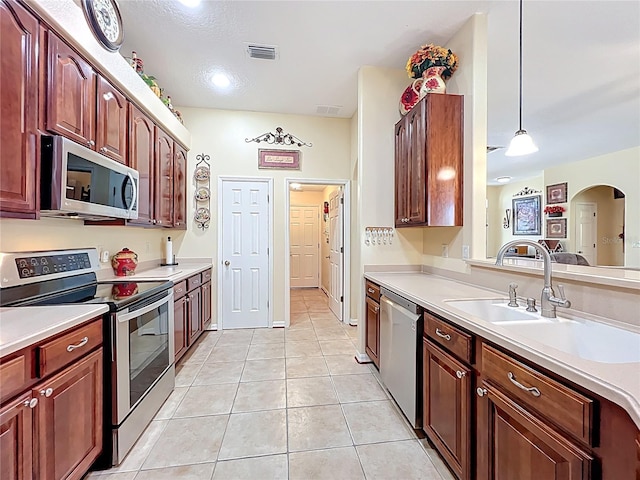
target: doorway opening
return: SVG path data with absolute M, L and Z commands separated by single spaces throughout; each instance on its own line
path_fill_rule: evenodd
M 324 317 L 343 323 L 349 324 L 350 301 L 349 296 L 350 287 L 349 262 L 350 255 L 348 239 L 350 238 L 350 197 L 349 180 L 299 179 L 285 179 L 286 196 L 285 209 L 286 224 L 285 239 L 285 251 L 290 252 L 285 257 L 285 325 L 289 326 L 293 324 L 292 318 L 313 315 L 317 318 Z

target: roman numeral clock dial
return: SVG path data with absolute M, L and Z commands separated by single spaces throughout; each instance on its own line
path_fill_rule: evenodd
M 123 29 L 121 15 L 117 4 L 115 0 L 82 0 L 82 5 L 85 16 L 90 27 L 96 38 L 106 49 L 114 52 L 119 49 L 123 41 Z

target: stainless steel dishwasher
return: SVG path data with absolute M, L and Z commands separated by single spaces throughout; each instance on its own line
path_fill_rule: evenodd
M 406 417 L 414 428 L 421 428 L 420 395 L 421 376 L 417 375 L 417 366 L 421 359 L 421 353 L 420 342 L 422 337 L 423 327 L 422 311 L 419 306 L 394 293 L 382 287 L 380 302 L 380 374 L 383 382 Z

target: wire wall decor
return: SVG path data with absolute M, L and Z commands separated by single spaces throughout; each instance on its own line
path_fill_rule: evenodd
M 210 224 L 211 216 L 210 204 L 211 196 L 210 179 L 211 181 L 210 156 L 203 153 L 196 156 L 197 163 L 194 173 L 195 192 L 194 196 L 195 204 L 195 208 L 194 219 L 198 227 L 204 230 L 208 228 Z
M 267 132 L 251 139 L 245 138 L 246 143 L 254 142 L 259 143 L 264 142 L 268 144 L 290 146 L 292 145 L 312 147 L 312 143 L 308 143 L 303 141 L 291 133 L 283 133 L 283 129 L 280 127 L 276 127 L 276 133 L 271 132 Z

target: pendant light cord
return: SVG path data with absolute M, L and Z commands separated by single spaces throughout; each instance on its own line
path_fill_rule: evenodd
M 522 31 L 523 9 L 523 0 L 520 0 L 520 5 L 519 28 L 519 131 L 523 130 L 522 129 Z

